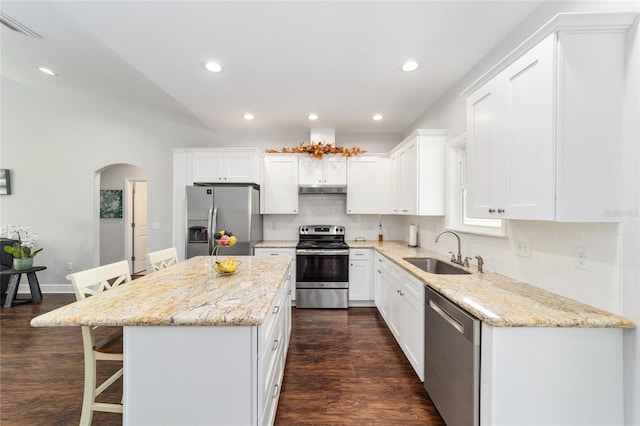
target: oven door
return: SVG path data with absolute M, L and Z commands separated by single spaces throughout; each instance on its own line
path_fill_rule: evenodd
M 348 274 L 349 269 L 348 258 L 348 249 L 343 250 L 303 249 L 298 249 L 296 252 L 296 282 L 298 288 L 331 287 L 330 283 L 348 283 L 349 279 Z

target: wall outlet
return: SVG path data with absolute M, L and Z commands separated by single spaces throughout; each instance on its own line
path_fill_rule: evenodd
M 576 254 L 575 259 L 575 267 L 579 269 L 588 270 L 590 269 L 589 253 L 589 249 L 584 247 L 577 247 L 575 253 Z
M 159 230 L 160 228 L 160 222 L 152 222 L 152 229 L 155 230 Z
M 529 241 L 525 239 L 519 239 L 515 241 L 515 246 L 516 254 L 521 257 L 525 257 L 527 258 L 531 257 L 531 253 Z
M 71 271 L 73 270 L 73 266 L 72 262 L 68 262 L 67 265 L 67 271 Z

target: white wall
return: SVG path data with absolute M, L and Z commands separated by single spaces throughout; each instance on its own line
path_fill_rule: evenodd
M 29 225 L 39 236 L 38 246 L 46 248 L 37 258 L 37 263 L 48 267 L 38 277 L 44 291 L 71 291 L 71 287 L 65 278 L 69 261 L 75 272 L 99 265 L 98 249 L 100 237 L 95 177 L 98 171 L 112 164 L 132 164 L 146 171 L 148 180 L 148 223 L 160 222 L 160 230 L 149 230 L 147 250 L 151 251 L 172 246 L 172 148 L 199 147 L 256 147 L 260 149 L 290 147 L 309 141 L 309 133 L 254 134 L 214 133 L 186 113 L 181 116 L 169 115 L 163 110 L 154 110 L 127 102 L 76 93 L 64 93 L 26 86 L 18 82 L 3 78 L 0 138 L 0 168 L 10 169 L 12 173 L 12 195 L 0 197 L 0 223 Z M 371 152 L 386 152 L 399 141 L 399 135 L 338 134 L 336 138 L 338 144 L 344 146 L 358 145 Z
M 625 198 L 622 206 L 610 206 L 620 217 L 620 224 L 569 224 L 517 221 L 507 222 L 507 238 L 482 237 L 466 234 L 462 235 L 463 255 L 474 256 L 478 254 L 484 257 L 486 268 L 572 298 L 625 316 L 640 324 L 640 156 L 639 148 L 640 132 L 640 109 L 638 104 L 640 89 L 640 38 L 637 20 L 627 36 L 626 78 L 623 133 L 625 148 L 623 165 L 626 178 L 619 184 Z M 640 11 L 640 2 L 591 2 L 587 1 L 555 2 L 544 3 L 447 93 L 404 132 L 405 136 L 416 128 L 448 128 L 451 140 L 466 131 L 465 99 L 459 94 L 535 31 L 559 12 L 613 11 Z M 640 342 L 637 330 L 625 331 L 625 424 L 640 425 Z M 455 241 L 446 242 L 443 237 L 437 245 L 433 242 L 436 234 L 444 227 L 444 220 L 436 218 L 419 218 L 420 245 L 445 253 L 455 246 Z M 575 246 L 589 247 L 591 266 L 589 271 L 575 269 Z M 526 238 L 531 243 L 531 258 L 516 257 L 513 241 Z

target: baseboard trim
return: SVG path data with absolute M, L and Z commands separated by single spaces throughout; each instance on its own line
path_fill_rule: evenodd
M 69 283 L 62 284 L 41 284 L 40 286 L 42 294 L 51 293 L 74 293 L 73 286 Z M 18 294 L 30 294 L 30 289 L 27 281 L 26 280 L 20 284 L 18 288 Z

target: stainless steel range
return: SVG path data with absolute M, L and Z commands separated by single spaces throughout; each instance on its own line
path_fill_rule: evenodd
M 349 248 L 345 241 L 345 230 L 343 226 L 331 225 L 307 225 L 299 227 L 299 239 L 296 249 L 296 308 L 348 308 L 349 276 Z

